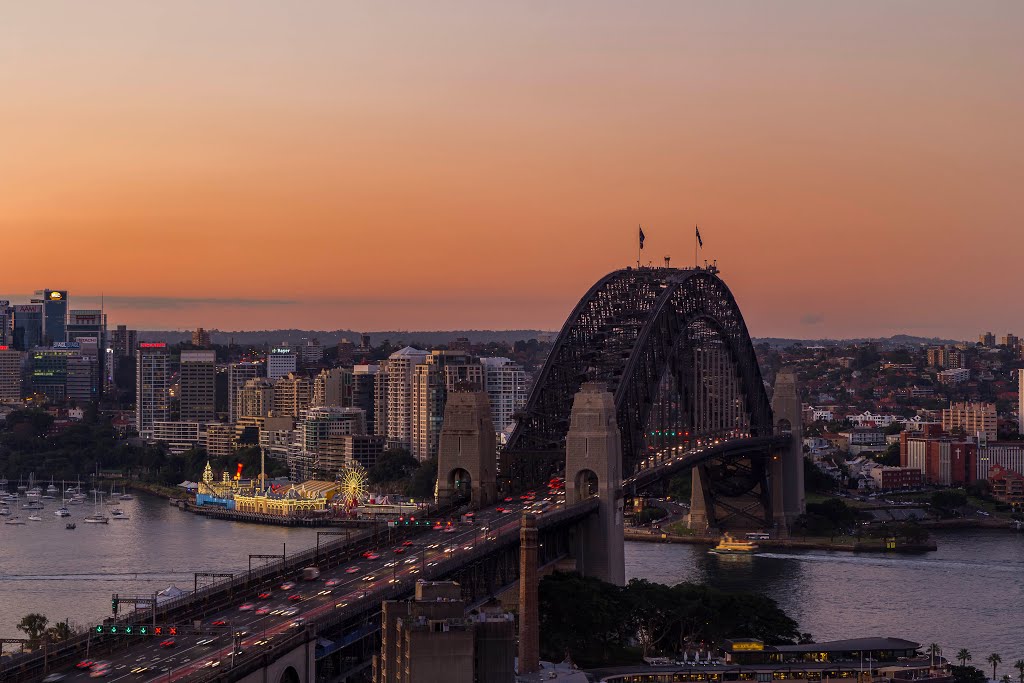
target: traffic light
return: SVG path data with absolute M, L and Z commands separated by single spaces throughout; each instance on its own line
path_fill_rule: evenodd
M 104 626 L 102 625 L 98 625 L 94 627 L 94 632 L 98 634 L 102 634 L 104 631 Z
M 149 633 L 149 627 L 145 626 L 140 626 L 138 630 L 140 636 L 141 635 L 148 635 Z
M 132 635 L 133 633 L 133 627 L 129 625 L 124 627 L 123 632 L 126 635 Z
M 119 602 L 118 597 L 112 597 L 111 602 L 112 613 L 116 616 L 118 612 Z

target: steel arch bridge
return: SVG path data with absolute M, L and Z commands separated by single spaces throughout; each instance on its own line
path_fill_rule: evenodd
M 617 270 L 603 277 L 583 296 L 564 324 L 506 445 L 509 460 L 531 460 L 550 453 L 552 463 L 564 452 L 573 398 L 584 382 L 603 381 L 613 393 L 622 442 L 623 480 L 627 487 L 632 479 L 650 484 L 652 473 L 675 460 L 696 468 L 700 483 L 694 487 L 694 498 L 703 497 L 710 506 L 709 519 L 735 517 L 760 526 L 771 524 L 770 455 L 785 439 L 775 438 L 773 411 L 743 317 L 729 289 L 713 267 L 692 269 L 646 268 Z M 731 442 L 730 450 L 715 446 Z M 737 448 L 743 440 L 750 448 Z

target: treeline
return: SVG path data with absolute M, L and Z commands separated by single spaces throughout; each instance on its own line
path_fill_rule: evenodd
M 541 657 L 551 661 L 562 661 L 567 655 L 582 668 L 638 662 L 645 655 L 674 655 L 728 638 L 757 638 L 769 644 L 790 644 L 796 642 L 811 642 L 810 635 L 799 633 L 797 622 L 784 613 L 771 598 L 753 593 L 730 593 L 704 585 L 685 583 L 669 586 L 636 579 L 621 587 L 573 573 L 555 573 L 544 578 L 539 587 L 541 642 Z

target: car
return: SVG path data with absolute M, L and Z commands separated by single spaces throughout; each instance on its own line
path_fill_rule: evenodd
M 301 595 L 296 593 L 295 594 L 289 595 L 288 600 L 291 602 L 298 602 L 302 600 L 303 599 Z
M 259 646 L 261 647 L 267 645 L 270 641 L 269 637 L 252 642 L 254 646 Z
M 439 544 L 437 543 L 435 543 L 428 546 L 428 549 L 435 549 L 439 548 Z
M 43 678 L 43 683 L 56 683 L 63 680 L 65 678 L 65 674 L 61 673 L 53 673 Z
M 320 596 L 324 596 L 333 594 L 331 590 L 320 590 L 317 595 Z
M 514 498 L 510 496 L 508 497 L 506 497 L 502 500 L 505 502 L 513 502 Z
M 253 612 L 258 615 L 266 615 L 270 613 L 270 608 L 265 606 L 261 606 Z
M 366 558 L 369 560 L 375 560 L 380 559 L 380 555 L 376 553 L 372 553 Z
M 366 582 L 374 581 L 375 580 L 375 576 L 371 574 L 370 574 L 363 576 L 362 580 Z
M 107 666 L 96 668 L 91 669 L 89 675 L 90 678 L 99 678 L 109 676 L 112 670 L 108 664 Z
M 201 666 L 204 668 L 215 668 L 221 666 L 221 661 L 214 659 L 215 660 L 210 660 L 206 662 Z
M 397 578 L 392 578 L 388 580 L 389 585 L 390 584 L 394 584 L 399 582 L 399 579 Z
M 404 563 L 405 565 L 415 564 L 419 562 L 419 558 L 415 557 L 411 557 L 407 559 L 406 559 Z
M 263 600 L 267 600 L 272 598 L 272 593 L 269 591 L 263 591 L 265 592 L 260 592 L 258 595 L 258 599 Z
M 131 673 L 135 675 L 144 675 L 152 671 L 152 667 L 145 665 L 141 665 L 135 667 L 131 669 Z
M 93 660 L 86 659 L 81 661 L 75 665 L 77 669 L 90 669 L 96 662 Z
M 444 549 L 444 553 L 446 553 L 446 554 L 455 552 L 456 548 L 454 547 L 447 547 Z
M 469 544 L 471 545 L 466 545 L 462 548 L 465 550 L 471 550 L 473 547 L 473 545 Z
M 368 550 L 363 552 L 359 554 L 364 558 L 368 558 L 372 553 L 373 552 Z
M 395 567 L 398 563 L 397 559 L 396 561 L 392 561 L 385 564 L 384 567 L 386 568 L 390 568 Z
M 305 619 L 300 617 L 296 619 L 289 624 L 289 628 L 295 629 L 300 628 L 305 624 Z
M 243 604 L 239 606 L 239 610 L 244 612 L 245 611 L 251 611 L 254 609 L 254 605 L 251 603 L 243 603 Z
M 456 527 L 452 526 L 449 526 L 444 528 L 443 533 L 453 533 L 457 531 Z
M 282 584 L 281 583 L 280 589 L 283 591 L 289 591 L 295 588 L 295 583 L 291 582 L 286 582 Z
M 335 587 L 339 585 L 341 583 L 340 579 L 330 579 L 325 582 L 325 586 L 329 588 Z
M 209 646 L 215 643 L 217 639 L 212 637 L 208 637 L 210 638 L 205 638 L 197 641 L 196 646 Z
M 176 646 L 176 640 L 172 638 L 171 639 L 167 639 L 161 642 L 160 645 L 161 648 L 170 648 Z
M 404 547 L 410 547 L 414 545 L 414 543 L 413 542 L 409 540 L 405 540 L 401 545 Z
M 227 625 L 227 621 L 223 619 L 218 619 L 210 622 L 210 625 L 216 627 L 220 627 L 225 626 Z
M 340 602 L 335 605 L 336 609 L 340 609 L 345 607 L 349 604 L 346 602 Z
M 400 555 L 405 553 L 406 551 L 407 550 L 403 547 L 398 547 L 393 550 L 393 553 L 396 554 Z
M 508 512 L 508 509 L 504 507 L 500 507 L 500 506 L 496 508 L 496 511 L 499 513 L 504 513 Z
M 290 608 L 281 611 L 281 616 L 289 617 L 293 617 L 298 614 L 299 610 L 295 608 Z
M 358 572 L 360 570 L 356 567 L 352 566 L 353 567 L 349 567 L 344 570 L 346 574 L 353 574 Z
M 439 563 L 436 561 L 432 561 L 427 564 L 427 567 L 433 567 L 437 565 Z
M 420 568 L 416 567 L 414 567 L 409 570 L 410 575 L 411 574 L 416 574 L 420 572 Z

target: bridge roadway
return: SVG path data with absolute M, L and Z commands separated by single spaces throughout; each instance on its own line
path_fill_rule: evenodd
M 631 493 L 642 491 L 646 486 L 686 470 L 692 469 L 703 462 L 718 457 L 737 455 L 745 455 L 757 452 L 764 452 L 787 446 L 790 442 L 791 436 L 786 434 L 761 437 L 748 437 L 721 439 L 718 443 L 685 450 L 678 448 L 671 449 L 667 457 L 651 456 L 641 462 L 641 469 L 623 482 L 624 491 Z
M 300 643 L 315 636 L 315 631 L 379 608 L 381 600 L 409 594 L 417 579 L 437 580 L 458 567 L 505 544 L 518 542 L 520 515 L 525 511 L 537 511 L 544 507 L 540 523 L 573 513 L 578 506 L 564 507 L 564 493 L 537 490 L 534 502 L 519 496 L 507 498 L 500 505 L 476 513 L 476 524 L 445 523 L 440 529 L 433 527 L 408 540 L 382 547 L 369 558 L 361 558 L 333 567 L 322 567 L 319 580 L 309 581 L 296 580 L 276 585 L 265 600 L 252 593 L 244 604 L 207 615 L 202 621 L 202 630 L 222 631 L 218 637 L 195 632 L 191 624 L 181 624 L 173 645 L 164 646 L 160 637 L 130 636 L 126 646 L 105 658 L 108 673 L 100 679 L 110 681 L 205 681 L 224 676 L 233 665 L 241 675 L 243 664 L 282 644 Z M 91 681 L 96 670 L 64 668 L 65 681 Z M 240 648 L 232 663 L 232 633 L 241 633 Z M 596 499 L 579 504 L 581 516 L 596 507 Z M 305 631 L 308 638 L 295 638 Z

